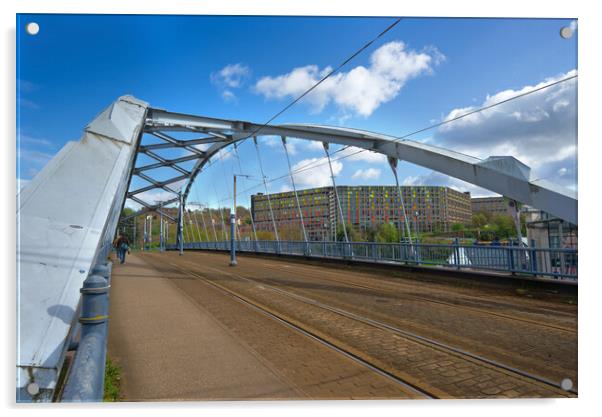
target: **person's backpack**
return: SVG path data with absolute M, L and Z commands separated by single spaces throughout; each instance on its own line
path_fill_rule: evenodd
M 123 242 L 121 244 L 121 249 L 125 251 L 128 251 L 129 249 L 129 245 L 127 243 Z

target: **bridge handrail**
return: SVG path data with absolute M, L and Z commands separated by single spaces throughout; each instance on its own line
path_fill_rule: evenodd
M 475 271 L 483 270 L 530 276 L 534 278 L 541 278 L 567 280 L 576 282 L 578 278 L 577 262 L 578 250 L 570 248 L 533 248 L 503 245 L 463 244 L 390 243 L 380 242 L 358 242 L 310 241 L 310 258 L 332 258 L 385 263 L 394 263 L 418 266 L 435 266 Z M 306 242 L 302 241 L 249 240 L 245 241 L 237 240 L 235 249 L 240 252 L 269 253 L 302 256 L 307 257 Z M 213 250 L 226 251 L 230 249 L 230 241 L 184 242 L 184 250 Z M 176 245 L 167 245 L 168 250 L 176 249 Z

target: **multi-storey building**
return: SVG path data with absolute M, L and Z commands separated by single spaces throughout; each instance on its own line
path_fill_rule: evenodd
M 513 215 L 513 208 L 510 204 L 510 199 L 500 196 L 498 197 L 490 197 L 472 198 L 471 200 L 472 210 L 473 214 L 481 211 L 489 213 L 493 215 Z
M 472 215 L 470 193 L 462 193 L 447 187 L 431 186 L 401 186 L 402 198 L 401 200 L 396 186 L 338 186 L 335 192 L 333 187 L 326 187 L 301 190 L 297 192 L 301 214 L 293 191 L 268 195 L 260 194 L 252 195 L 251 210 L 256 226 L 259 230 L 273 230 L 270 202 L 277 230 L 301 230 L 301 216 L 310 240 L 333 240 L 341 220 L 341 212 L 345 222 L 358 230 L 365 230 L 383 223 L 392 223 L 398 227 L 405 227 L 405 218 L 413 232 L 449 231 L 453 223 L 470 224 Z M 340 210 L 337 204 L 337 193 L 341 205 Z M 402 200 L 405 207 L 405 217 L 402 208 Z

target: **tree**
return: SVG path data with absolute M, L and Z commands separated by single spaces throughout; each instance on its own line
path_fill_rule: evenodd
M 451 230 L 455 232 L 460 232 L 465 230 L 465 225 L 462 223 L 456 222 L 451 225 Z
M 134 213 L 134 210 L 130 208 L 126 207 L 124 207 L 121 216 L 122 214 L 122 217 L 128 216 Z
M 476 227 L 477 233 L 477 239 L 481 240 L 480 239 L 481 228 L 482 230 L 488 223 L 487 218 L 482 212 L 478 212 L 472 216 L 472 224 L 475 229 Z
M 366 229 L 364 233 L 364 237 L 365 241 L 371 242 L 375 242 L 376 240 L 377 233 L 377 229 L 374 224 L 370 223 L 368 227 Z
M 479 214 L 485 217 L 487 222 L 487 223 L 491 223 L 493 219 L 494 215 L 490 212 L 483 209 L 482 209 L 478 211 L 474 214 Z
M 516 230 L 513 218 L 509 215 L 497 215 L 493 217 L 493 223 L 496 233 L 499 238 L 507 238 L 512 236 L 516 236 Z
M 399 242 L 399 235 L 398 230 L 393 223 L 383 223 L 379 225 L 377 230 L 376 239 L 374 239 L 378 242 L 382 242 L 391 243 Z
M 275 240 L 275 236 L 273 232 L 265 230 L 259 230 L 255 233 L 257 233 L 257 239 L 260 240 Z
M 349 241 L 352 242 L 356 242 L 361 240 L 361 236 L 359 232 L 353 227 L 351 223 L 347 222 L 345 226 Z M 345 241 L 345 229 L 344 231 L 343 226 L 340 222 L 337 226 L 336 239 L 338 241 Z

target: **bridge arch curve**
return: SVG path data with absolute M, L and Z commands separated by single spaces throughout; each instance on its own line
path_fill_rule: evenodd
M 126 198 L 140 202 L 146 211 L 161 208 L 141 200 L 137 195 L 151 189 L 171 190 L 170 185 L 177 181 L 187 180 L 183 195 L 188 196 L 193 182 L 211 158 L 224 148 L 259 133 L 352 146 L 376 152 L 438 171 L 543 210 L 577 225 L 577 193 L 546 181 L 532 179 L 528 167 L 510 156 L 495 156 L 482 160 L 452 151 L 376 133 L 347 128 L 312 125 L 293 124 L 277 126 L 175 113 L 150 107 L 148 103 L 130 96 L 123 96 L 98 115 L 85 129 L 80 141 L 67 143 L 59 152 L 17 195 L 17 218 L 19 243 L 17 247 L 18 279 L 17 341 L 19 348 L 17 359 L 17 391 L 25 396 L 28 383 L 39 384 L 40 396 L 51 398 L 70 344 L 71 324 L 76 314 L 83 280 L 97 268 L 106 264 L 112 241 Z M 181 175 L 165 181 L 155 180 L 144 172 L 163 166 L 175 169 Z M 169 160 L 156 154 L 154 149 L 177 147 L 190 150 L 192 154 Z M 170 131 L 194 132 L 200 136 L 196 139 L 183 141 L 169 136 Z M 134 190 L 129 190 L 133 174 L 145 179 L 150 185 Z M 145 154 L 157 162 L 143 166 L 135 166 L 138 154 Z M 161 143 L 142 145 L 141 140 L 146 132 L 160 138 Z M 182 168 L 178 162 L 197 160 L 191 172 Z M 207 143 L 204 151 L 193 146 Z M 49 314 L 58 309 L 61 314 Z
M 271 135 L 345 145 L 383 154 L 388 157 L 407 161 L 459 179 L 545 211 L 577 225 L 577 195 L 575 191 L 562 187 L 544 180 L 532 179 L 530 168 L 512 156 L 492 156 L 484 160 L 446 149 L 410 140 L 400 140 L 388 135 L 351 128 L 304 124 L 264 125 L 248 122 L 207 117 L 168 112 L 163 110 L 149 109 L 144 129 L 148 132 L 157 132 L 182 131 L 207 133 L 207 143 L 211 143 L 204 156 L 200 157 L 191 172 L 183 192 L 185 200 L 196 178 L 211 158 L 224 149 L 242 140 L 256 136 Z M 220 140 L 214 141 L 217 136 Z

